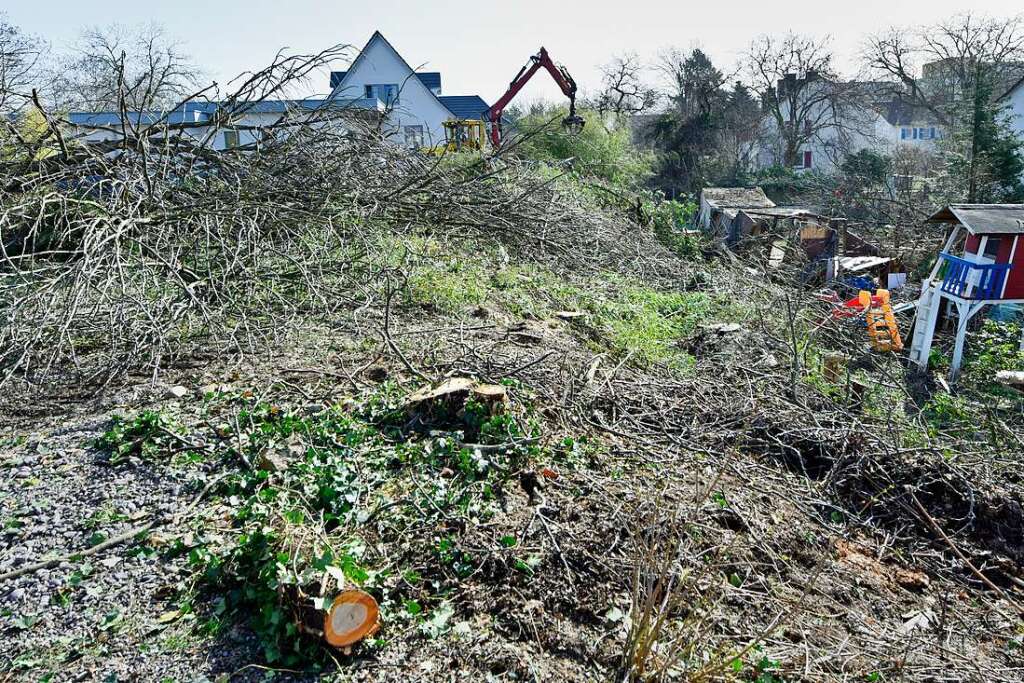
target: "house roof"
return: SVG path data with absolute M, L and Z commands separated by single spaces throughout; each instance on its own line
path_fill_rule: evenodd
M 939 123 L 934 113 L 926 107 L 912 103 L 900 98 L 896 98 L 884 104 L 880 113 L 891 126 L 903 126 L 915 123 L 925 123 L 932 125 Z
M 427 88 L 434 89 L 441 89 L 441 72 L 414 72 L 418 78 Z M 344 71 L 332 71 L 330 75 L 330 81 L 329 85 L 332 90 L 340 84 L 347 74 L 348 70 Z
M 950 223 L 962 225 L 972 234 L 1024 234 L 1024 204 L 953 204 L 945 207 L 934 214 L 927 221 L 933 223 Z
M 459 119 L 476 119 L 483 118 L 488 111 L 490 107 L 483 99 L 476 95 L 469 95 L 465 96 L 442 96 L 438 99 Z
M 345 74 L 332 91 L 330 97 L 334 97 L 342 87 L 345 81 L 364 57 L 369 47 L 376 41 L 380 41 L 389 47 L 411 74 L 415 74 L 415 71 L 387 39 L 386 39 L 379 30 L 376 30 L 366 44 L 349 67 Z M 430 95 L 436 99 L 441 106 L 447 108 L 437 95 L 430 88 L 425 85 L 426 89 Z
M 996 101 L 1000 101 L 1009 97 L 1016 89 L 1024 84 L 1024 76 L 1023 76 L 1009 87 Z
M 704 188 L 701 193 L 701 198 L 709 204 L 717 208 L 767 208 L 776 206 L 765 194 L 761 186 L 752 188 Z

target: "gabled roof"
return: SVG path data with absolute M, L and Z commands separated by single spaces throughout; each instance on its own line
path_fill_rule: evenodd
M 477 119 L 484 118 L 490 107 L 483 99 L 476 95 L 470 95 L 466 96 L 442 96 L 438 99 L 459 119 Z
M 1007 89 L 1007 91 L 1000 96 L 996 101 L 1000 101 L 1007 98 L 1018 88 L 1024 85 L 1024 76 L 1023 76 Z
M 441 72 L 415 72 L 415 74 L 424 85 L 431 89 L 441 89 Z M 329 86 L 332 90 L 338 86 L 349 72 L 347 71 L 332 71 L 330 74 L 330 81 Z
M 398 58 L 404 67 L 412 74 L 416 74 L 415 71 L 387 39 L 378 30 L 376 30 L 340 80 L 330 94 L 329 98 L 333 99 L 343 87 L 345 82 L 363 59 L 367 51 L 374 42 L 381 42 L 387 46 Z M 447 108 L 437 95 L 430 88 L 425 85 L 427 91 L 442 107 Z M 449 113 L 454 117 L 454 115 L 449 109 Z
M 891 126 L 903 126 L 915 123 L 924 123 L 930 125 L 936 125 L 940 123 L 934 113 L 926 107 L 913 103 L 901 98 L 897 98 L 885 104 L 881 114 Z
M 982 234 L 1024 234 L 1024 204 L 953 204 L 945 207 L 937 212 L 927 220 L 932 223 L 950 223 L 962 225 L 973 235 Z
M 419 79 L 427 88 L 434 89 L 441 89 L 441 72 L 416 72 L 416 75 Z

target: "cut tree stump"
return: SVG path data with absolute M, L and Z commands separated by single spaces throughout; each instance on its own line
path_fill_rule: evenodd
M 504 412 L 508 400 L 507 393 L 507 389 L 504 385 L 486 384 L 481 384 L 473 387 L 471 394 L 473 399 L 487 407 L 490 415 L 500 414 Z
M 825 381 L 833 384 L 837 382 L 844 373 L 848 358 L 843 353 L 826 353 L 823 358 L 822 376 Z
M 379 608 L 375 599 L 371 595 L 360 590 L 346 590 L 336 597 L 324 617 L 324 639 L 333 647 L 346 648 L 361 640 L 374 634 L 379 630 Z
M 414 392 L 406 399 L 405 406 L 407 410 L 416 411 L 442 405 L 449 407 L 454 404 L 461 407 L 475 383 L 472 379 L 461 377 L 452 377 L 435 386 L 426 386 Z
M 443 381 L 440 385 L 423 387 L 409 395 L 404 404 L 407 413 L 438 416 L 442 415 L 455 416 L 462 411 L 467 400 L 471 398 L 487 407 L 491 415 L 504 411 L 508 399 L 506 387 L 502 385 L 478 383 L 471 379 L 463 377 L 454 377 Z

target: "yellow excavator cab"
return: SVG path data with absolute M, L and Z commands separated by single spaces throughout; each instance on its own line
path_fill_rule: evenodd
M 487 130 L 483 120 L 475 119 L 451 119 L 443 122 L 445 134 L 445 140 L 444 144 L 436 146 L 433 150 L 435 154 L 452 153 L 473 150 L 483 150 L 486 144 Z

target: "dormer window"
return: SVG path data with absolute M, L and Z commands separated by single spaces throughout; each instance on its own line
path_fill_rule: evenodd
M 364 86 L 364 96 L 371 99 L 375 98 L 387 105 L 397 104 L 399 90 L 397 84 L 369 84 Z

